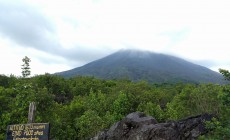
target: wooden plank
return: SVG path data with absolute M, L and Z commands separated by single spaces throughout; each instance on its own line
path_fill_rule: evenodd
M 29 106 L 28 120 L 28 123 L 34 123 L 35 119 L 35 116 L 36 106 L 35 102 L 31 102 Z

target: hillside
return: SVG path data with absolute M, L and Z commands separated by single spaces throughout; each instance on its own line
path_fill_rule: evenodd
M 81 67 L 74 68 L 74 69 L 62 72 L 55 74 L 67 77 L 71 77 L 79 75 L 84 76 L 93 76 L 98 78 L 107 79 L 129 79 L 135 81 L 145 80 L 149 82 L 155 82 L 159 83 L 168 82 L 182 82 L 205 83 L 223 83 L 223 79 L 222 75 L 207 68 L 199 65 L 197 65 L 180 58 L 168 55 L 150 52 L 146 51 L 128 50 L 122 50 L 117 52 L 98 60 L 92 62 L 85 65 Z

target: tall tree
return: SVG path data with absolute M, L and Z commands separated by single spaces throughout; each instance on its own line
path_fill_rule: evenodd
M 25 78 L 29 76 L 31 74 L 30 67 L 29 63 L 31 62 L 30 58 L 29 58 L 26 56 L 22 59 L 23 63 L 21 70 L 22 68 L 22 74 L 23 78 Z

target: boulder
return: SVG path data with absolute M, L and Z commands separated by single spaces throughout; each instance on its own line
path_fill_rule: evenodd
M 208 114 L 204 114 L 187 118 L 182 120 L 176 121 L 170 121 L 163 123 L 157 123 L 156 119 L 150 116 L 148 116 L 141 112 L 133 112 L 135 113 L 128 114 L 125 118 L 120 121 L 116 123 L 108 130 L 103 131 L 99 133 L 94 137 L 90 139 L 93 140 L 191 140 L 196 139 L 201 135 L 207 133 L 204 122 L 206 121 L 210 121 L 213 116 L 213 115 Z

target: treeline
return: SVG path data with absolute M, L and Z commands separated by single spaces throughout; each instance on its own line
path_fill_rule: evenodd
M 36 118 L 36 123 L 45 123 L 49 122 L 51 126 L 51 139 L 60 140 L 64 140 L 87 139 L 93 136 L 99 131 L 110 127 L 111 125 L 120 120 L 126 115 L 132 112 L 141 111 L 156 118 L 160 123 L 169 120 L 175 120 L 194 115 L 205 113 L 211 113 L 217 116 L 212 122 L 207 122 L 207 126 L 210 130 L 208 134 L 199 138 L 202 139 L 230 139 L 230 85 L 198 84 L 185 84 L 181 83 L 173 84 L 150 84 L 144 81 L 136 82 L 132 82 L 128 80 L 102 80 L 91 77 L 76 77 L 68 79 L 53 75 L 46 74 L 36 76 L 29 78 L 18 78 L 14 76 L 8 77 L 0 74 L 0 139 L 5 139 L 7 126 L 11 124 L 20 124 L 27 123 L 28 110 L 30 102 L 35 101 L 37 105 Z

